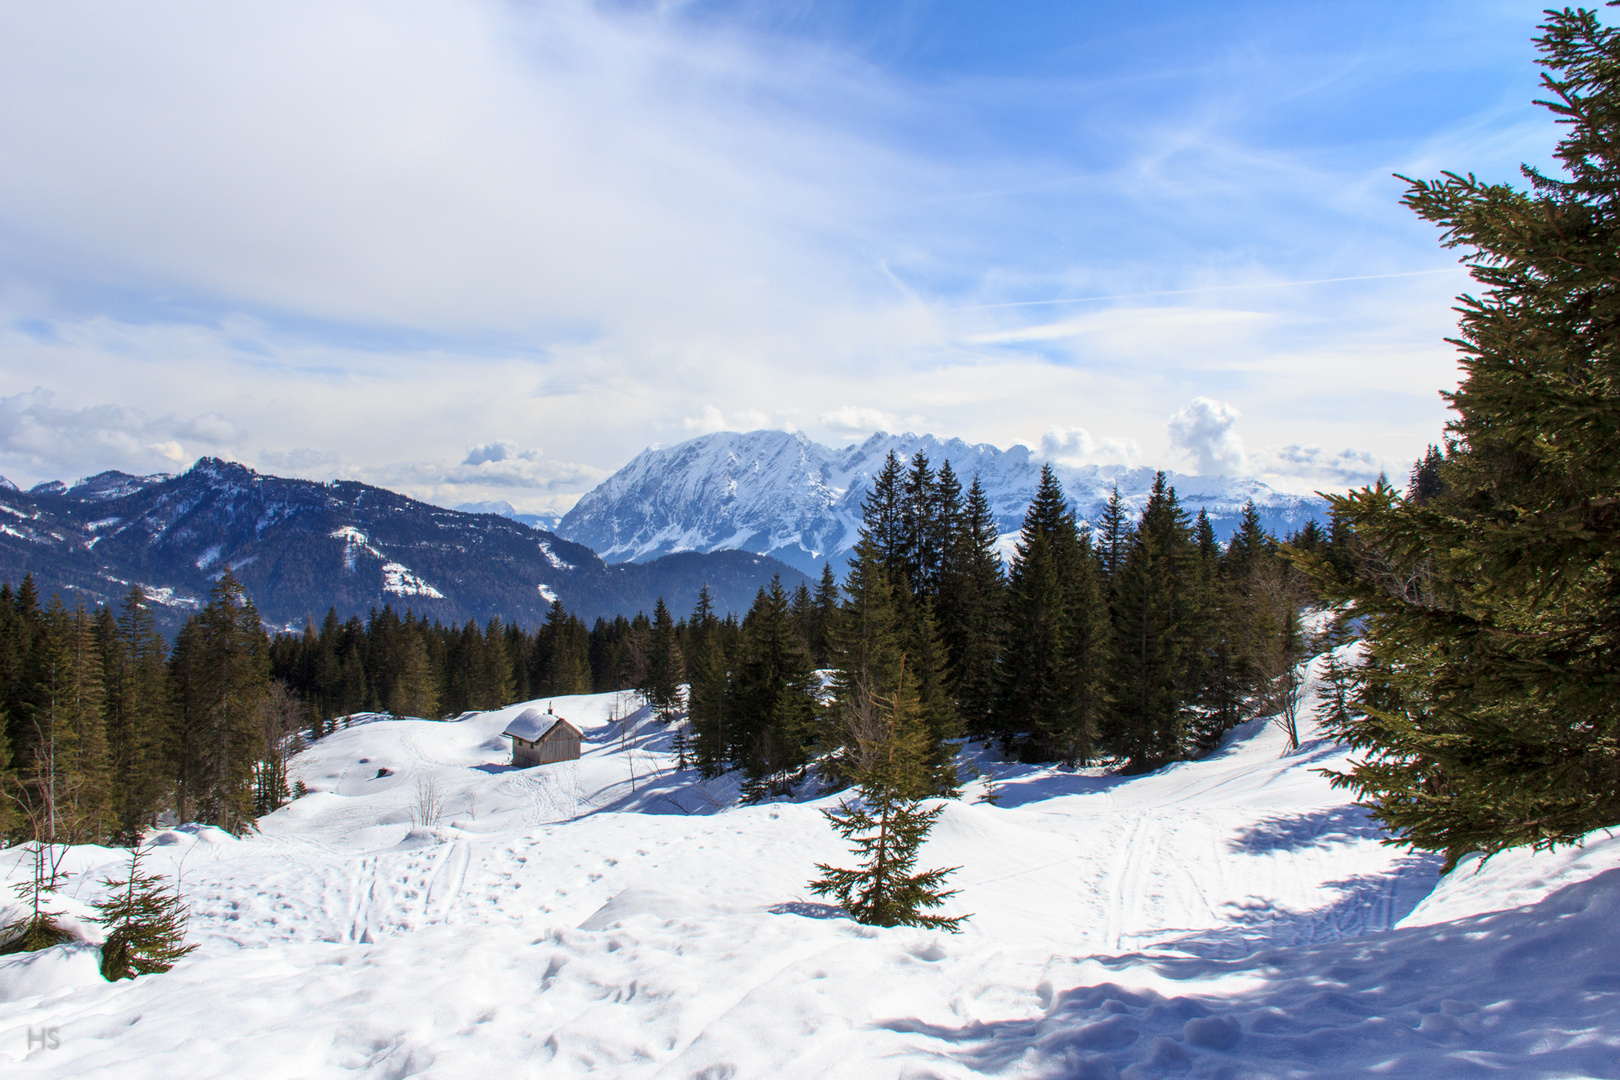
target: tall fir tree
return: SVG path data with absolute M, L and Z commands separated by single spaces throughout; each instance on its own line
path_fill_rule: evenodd
M 1353 606 L 1366 626 L 1366 661 L 1357 671 L 1359 715 L 1337 729 L 1362 755 L 1337 781 L 1351 786 L 1393 835 L 1454 862 L 1466 852 L 1575 843 L 1591 829 L 1620 823 L 1620 531 L 1620 216 L 1620 32 L 1587 10 L 1550 10 L 1538 40 L 1546 106 L 1564 128 L 1555 152 L 1567 179 L 1524 167 L 1528 191 L 1448 172 L 1438 181 L 1412 181 L 1404 200 L 1420 217 L 1441 226 L 1445 246 L 1460 249 L 1481 293 L 1460 298 L 1459 346 L 1464 379 L 1447 399 L 1454 413 L 1433 485 L 1418 484 L 1408 499 L 1383 483 L 1331 500 L 1336 516 L 1351 526 L 1361 558 L 1348 568 L 1300 555 L 1329 599 Z
M 105 678 L 109 768 L 113 781 L 112 811 L 118 838 L 125 843 L 135 842 L 143 825 L 152 822 L 170 797 L 164 767 L 170 755 L 171 707 L 165 664 L 167 649 L 157 630 L 143 590 L 137 584 L 126 594 L 115 619 L 110 608 L 103 610 L 109 626 L 101 633 Z
M 237 834 L 250 830 L 255 820 L 254 772 L 263 752 L 260 704 L 268 689 L 268 641 L 256 608 L 230 570 L 226 569 L 211 592 L 209 604 L 180 629 L 171 663 L 179 709 L 179 811 L 183 820 L 192 817 Z
M 942 574 L 938 603 L 938 621 L 951 675 L 950 689 L 967 733 L 984 738 L 992 733 L 997 699 L 996 664 L 1004 644 L 1004 599 L 1006 582 L 997 545 L 999 538 L 995 520 L 979 478 L 975 475 L 951 533 Z
M 748 776 L 745 795 L 752 800 L 785 793 L 796 772 L 809 760 L 809 744 L 815 733 L 819 688 L 805 645 L 790 616 L 788 597 L 777 575 L 768 588 L 762 588 L 744 621 L 740 649 L 728 695 L 733 722 L 729 739 Z
M 1157 477 L 1120 569 L 1115 596 L 1112 684 L 1115 748 L 1127 758 L 1130 771 L 1145 771 L 1182 757 L 1200 672 L 1199 639 L 1191 624 L 1195 616 L 1197 552 L 1187 518 L 1162 472 Z
M 664 600 L 661 596 L 657 601 L 650 631 L 647 670 L 644 691 L 647 700 L 661 719 L 667 721 L 675 717 L 682 705 L 680 686 L 686 679 L 685 667 L 678 643 L 675 624 Z

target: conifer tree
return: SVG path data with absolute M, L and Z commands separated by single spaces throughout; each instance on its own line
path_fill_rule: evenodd
M 647 673 L 644 690 L 648 702 L 662 720 L 668 721 L 679 712 L 681 705 L 680 685 L 685 679 L 684 663 L 679 649 L 674 622 L 662 597 L 657 600 L 650 631 Z
M 1036 496 L 1028 509 L 1008 577 L 1005 612 L 1007 636 L 1000 667 L 1001 689 L 997 725 L 1005 745 L 1017 744 L 1028 760 L 1086 761 L 1091 757 L 1098 730 L 1106 632 L 1099 577 L 1101 573 L 1087 541 L 1082 541 L 1065 495 L 1050 463 L 1045 466 Z
M 829 642 L 833 672 L 833 702 L 827 717 L 832 726 L 832 741 L 842 752 L 822 762 L 823 779 L 836 787 L 850 782 L 872 702 L 880 700 L 898 683 L 904 651 L 903 629 L 894 586 L 882 567 L 876 545 L 863 534 L 854 548 L 844 587 L 846 597 Z M 926 789 L 926 783 L 919 775 L 917 793 Z
M 1133 537 L 1133 528 L 1116 483 L 1113 488 L 1099 524 L 1097 541 L 1099 553 L 1107 579 L 1111 582 L 1117 580 Z
M 904 480 L 901 503 L 900 549 L 896 563 L 911 591 L 921 595 L 932 595 L 938 584 L 939 561 L 944 545 L 940 499 L 935 474 L 925 453 L 919 449 L 913 456 Z
M 440 702 L 439 678 L 431 659 L 426 633 L 413 626 L 407 626 L 399 641 L 400 659 L 395 693 L 391 702 L 391 711 L 398 715 L 435 719 L 439 716 Z
M 930 913 L 956 892 L 941 888 L 954 867 L 915 872 L 919 849 L 945 806 L 925 808 L 913 792 L 928 744 L 917 700 L 907 684 L 903 657 L 894 688 L 886 700 L 867 699 L 862 710 L 867 721 L 860 735 L 854 776 L 860 800 L 844 799 L 836 810 L 822 811 L 841 836 L 852 841 L 861 865 L 850 870 L 817 863 L 822 877 L 809 883 L 813 893 L 833 897 L 857 922 L 888 927 L 904 925 L 957 932 L 967 916 L 948 917 Z
M 56 893 L 62 881 L 61 865 L 69 849 L 68 845 L 40 841 L 45 829 L 43 808 L 36 803 L 27 807 L 34 839 L 29 846 L 30 875 L 12 886 L 13 891 L 26 907 L 21 918 L 0 927 L 0 955 L 38 951 L 71 940 L 73 935 L 59 923 L 63 913 L 52 908 L 50 897 Z
M 168 971 L 179 960 L 197 947 L 184 944 L 187 913 L 177 891 L 170 893 L 159 876 L 142 871 L 142 849 L 136 845 L 131 850 L 129 867 L 123 879 L 107 878 L 102 881 L 109 893 L 94 905 L 98 912 L 97 920 L 108 929 L 106 940 L 102 947 L 101 973 L 109 981 Z
M 905 533 L 905 474 L 896 453 L 891 450 L 862 503 L 863 530 L 872 544 L 875 555 L 882 570 L 891 577 L 905 571 L 906 538 Z
M 182 626 L 171 662 L 180 714 L 180 811 L 183 818 L 194 812 L 199 819 L 239 835 L 251 827 L 255 818 L 254 773 L 263 753 L 260 703 L 268 688 L 268 642 L 256 608 L 228 568 L 213 588 L 209 605 Z
M 141 826 L 155 816 L 168 795 L 164 767 L 169 754 L 170 704 L 165 663 L 167 648 L 157 631 L 143 590 L 133 585 L 114 620 L 110 607 L 103 612 L 110 625 L 101 634 L 105 676 L 105 702 L 109 768 L 113 781 L 112 811 L 118 840 L 129 844 L 138 836 Z
M 818 669 L 829 667 L 829 636 L 836 618 L 839 604 L 838 585 L 829 562 L 824 562 L 823 570 L 812 599 L 812 611 L 808 644 L 813 662 Z
M 1200 642 L 1188 626 L 1194 611 L 1197 553 L 1186 517 L 1162 472 L 1156 476 L 1153 489 L 1119 571 L 1119 582 L 1115 592 L 1113 696 L 1116 719 L 1115 746 L 1128 758 L 1131 771 L 1145 771 L 1180 758 L 1191 717 L 1191 706 L 1196 697 Z
M 748 775 L 747 795 L 754 801 L 766 796 L 786 792 L 792 773 L 808 761 L 808 742 L 814 736 L 819 687 L 802 640 L 789 615 L 788 599 L 778 574 L 768 588 L 762 588 L 744 622 L 739 655 L 728 695 L 734 720 L 732 741 Z
M 728 716 L 730 709 L 729 666 L 724 645 L 718 634 L 711 631 L 698 637 L 692 663 L 689 691 L 689 714 L 693 735 L 693 752 L 699 769 L 706 778 L 720 775 L 730 767 Z
M 506 637 L 500 617 L 492 616 L 488 621 L 483 636 L 483 646 L 478 666 L 478 681 L 484 709 L 497 709 L 513 702 L 515 691 L 513 683 L 513 659 L 508 649 Z
M 975 475 L 950 538 L 938 601 L 940 634 L 945 646 L 951 675 L 950 688 L 968 733 L 982 737 L 992 733 L 997 699 L 996 665 L 1004 643 L 1004 611 L 1005 580 L 997 545 L 999 537 L 993 515 L 979 479 Z
M 563 696 L 591 692 L 591 670 L 587 652 L 588 638 L 578 620 L 568 614 L 558 598 L 551 603 L 541 635 L 546 644 L 549 660 L 543 687 L 544 695 Z
M 1360 564 L 1345 571 L 1305 558 L 1329 600 L 1352 604 L 1366 626 L 1366 661 L 1356 672 L 1362 712 L 1338 732 L 1363 754 L 1341 777 L 1396 837 L 1455 861 L 1467 852 L 1573 843 L 1592 828 L 1620 823 L 1620 683 L 1615 680 L 1620 624 L 1620 358 L 1620 169 L 1620 33 L 1586 10 L 1549 11 L 1538 40 L 1547 107 L 1564 127 L 1555 152 L 1565 178 L 1524 167 L 1528 191 L 1448 172 L 1438 181 L 1411 181 L 1404 203 L 1443 230 L 1443 244 L 1460 250 L 1481 292 L 1460 298 L 1459 346 L 1464 379 L 1447 399 L 1454 412 L 1435 489 L 1405 498 L 1384 483 L 1330 500 L 1361 548 Z

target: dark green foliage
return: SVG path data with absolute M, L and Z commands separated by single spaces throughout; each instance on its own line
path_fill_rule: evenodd
M 686 680 L 685 666 L 679 647 L 675 624 L 664 601 L 660 598 L 657 603 L 651 625 L 648 646 L 647 671 L 643 691 L 646 699 L 660 718 L 667 721 L 680 711 L 681 703 L 680 685 Z
M 748 793 L 754 802 L 766 796 L 786 793 L 796 771 L 807 763 L 816 725 L 818 685 L 805 644 L 790 615 L 788 598 L 777 578 L 768 589 L 762 589 L 742 625 L 737 657 L 727 694 L 731 722 L 727 737 L 731 755 L 741 763 L 749 779 Z
M 956 892 L 941 888 L 954 867 L 915 872 L 919 849 L 945 806 L 924 808 L 915 793 L 918 775 L 924 771 L 927 742 L 917 698 L 906 682 L 903 659 L 892 694 L 885 699 L 868 698 L 856 708 L 863 719 L 852 775 L 860 801 L 844 799 L 836 810 L 822 811 L 841 836 L 852 841 L 861 865 L 851 870 L 816 864 L 823 876 L 809 884 L 815 894 L 833 897 L 857 922 L 882 926 L 912 926 L 958 932 L 965 916 L 947 917 L 929 913 Z
M 137 846 L 131 849 L 130 864 L 124 879 L 103 879 L 109 895 L 94 904 L 98 912 L 97 921 L 107 928 L 107 937 L 102 949 L 101 973 L 109 981 L 168 971 L 180 959 L 197 947 L 183 943 L 187 918 L 184 905 L 177 892 L 168 891 L 160 877 L 144 872 L 141 867 L 142 850 Z
M 251 828 L 256 816 L 255 771 L 265 752 L 261 707 L 269 686 L 269 642 L 252 601 L 227 568 L 213 591 L 210 604 L 181 630 L 171 660 L 171 678 L 178 709 L 178 807 L 181 820 L 198 819 L 239 835 Z
M 1188 521 L 1161 472 L 1119 568 L 1114 597 L 1112 696 L 1115 704 L 1114 733 L 1115 749 L 1126 757 L 1131 771 L 1148 770 L 1182 757 L 1201 676 L 1201 614 L 1198 591 L 1198 553 Z
M 966 731 L 981 738 L 991 734 L 998 693 L 996 665 L 1004 643 L 1006 582 L 997 546 L 998 537 L 994 519 L 978 477 L 974 477 L 964 502 L 952 512 L 935 611 L 947 657 L 951 692 Z M 949 468 L 948 461 L 941 471 L 943 477 Z
M 729 666 L 721 622 L 715 616 L 707 588 L 701 590 L 695 607 L 685 626 L 685 652 L 688 657 L 689 680 L 687 702 L 690 754 L 695 765 L 705 777 L 717 776 L 726 770 L 727 758 L 725 736 Z
M 132 585 L 115 619 L 111 609 L 102 609 L 98 624 L 104 668 L 104 704 L 115 838 L 133 843 L 142 825 L 150 821 L 165 804 L 170 789 L 165 771 L 172 714 L 165 667 L 166 647 L 158 634 L 143 591 Z
M 1353 787 L 1399 842 L 1446 853 L 1451 864 L 1465 852 L 1572 843 L 1594 828 L 1620 823 L 1620 446 L 1620 67 L 1620 35 L 1589 11 L 1551 11 L 1538 40 L 1548 106 L 1564 127 L 1556 152 L 1567 180 L 1524 169 L 1528 191 L 1450 173 L 1433 182 L 1412 181 L 1404 202 L 1421 217 L 1442 227 L 1444 245 L 1460 249 L 1482 293 L 1461 298 L 1459 336 L 1464 380 L 1452 395 L 1446 454 L 1431 453 L 1417 466 L 1408 498 L 1382 483 L 1333 500 L 1335 514 L 1353 528 L 1359 559 L 1351 566 L 1301 554 L 1323 592 L 1365 619 L 1367 650 L 1352 708 L 1337 729 L 1364 756 L 1335 782 Z
M 1036 496 L 1026 514 L 1008 580 L 1004 613 L 1007 635 L 999 671 L 1002 688 L 996 722 L 1005 745 L 1017 744 L 1025 759 L 1088 762 L 1093 755 L 1102 712 L 1102 677 L 1106 667 L 1106 621 L 1101 599 L 1101 566 L 1092 551 L 1089 537 L 1082 537 L 1053 469 L 1046 465 Z

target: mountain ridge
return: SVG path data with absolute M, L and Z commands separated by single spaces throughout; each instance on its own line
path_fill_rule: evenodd
M 806 580 L 798 572 L 770 558 L 745 552 L 682 553 L 671 559 L 610 566 L 586 547 L 496 514 L 471 514 L 438 507 L 356 481 L 315 481 L 264 475 L 238 464 L 205 457 L 181 475 L 134 476 L 110 470 L 70 485 L 53 481 L 24 492 L 0 483 L 0 579 L 17 583 L 30 572 L 42 597 L 60 593 L 66 603 L 101 604 L 120 600 L 132 582 L 142 585 L 166 634 L 203 603 L 226 566 L 241 580 L 269 626 L 296 629 L 335 606 L 342 618 L 389 604 L 446 622 L 497 617 L 530 627 L 542 622 L 553 599 L 587 620 L 651 610 L 661 595 L 676 612 L 690 609 L 702 584 L 709 586 L 718 612 L 746 610 L 758 588 L 780 573 L 790 589 Z
M 729 548 L 769 555 L 812 575 L 825 560 L 841 565 L 859 533 L 861 500 L 891 449 L 908 465 L 916 453 L 925 452 L 934 468 L 949 460 L 964 488 L 978 475 L 984 487 L 1007 551 L 1038 484 L 1043 459 L 1027 446 L 998 447 L 927 435 L 878 433 L 842 450 L 814 442 L 799 431 L 714 432 L 664 448 L 647 448 L 580 500 L 557 524 L 556 534 L 590 547 L 609 562 L 643 562 L 682 550 L 712 552 Z M 1257 480 L 1166 473 L 1190 514 L 1205 509 L 1222 539 L 1234 532 L 1245 504 L 1253 499 L 1267 528 L 1281 534 L 1326 517 L 1323 500 L 1278 492 Z M 1054 465 L 1079 519 L 1089 525 L 1097 520 L 1115 484 L 1133 513 L 1144 505 L 1157 469 L 1118 465 Z

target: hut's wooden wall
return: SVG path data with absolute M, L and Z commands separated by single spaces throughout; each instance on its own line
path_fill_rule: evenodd
M 581 740 L 565 731 L 545 739 L 534 745 L 514 738 L 513 755 L 513 764 L 525 767 L 579 759 L 581 755 Z

